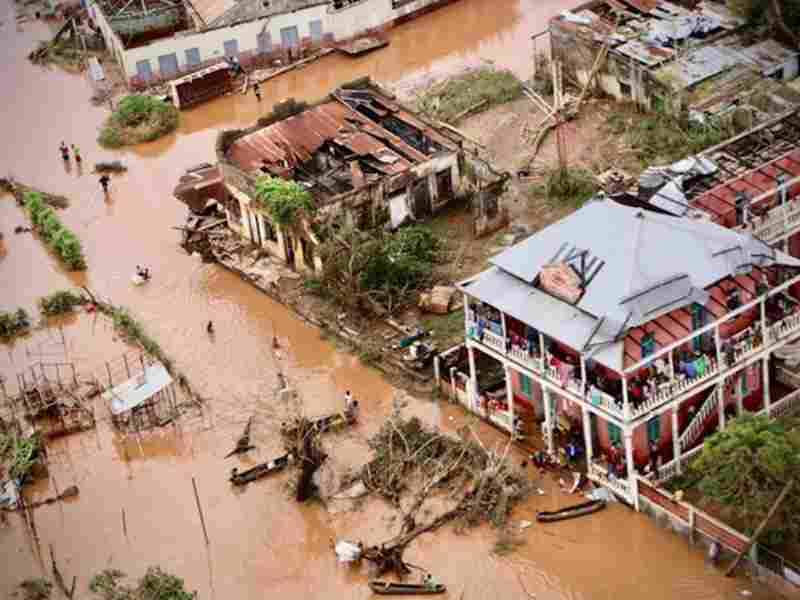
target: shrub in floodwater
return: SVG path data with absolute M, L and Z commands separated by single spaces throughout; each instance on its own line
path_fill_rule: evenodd
M 106 121 L 98 136 L 98 142 L 104 147 L 118 147 L 124 145 L 135 144 L 154 140 L 176 129 L 178 122 L 178 110 L 171 104 L 153 96 L 138 94 L 133 94 L 122 98 L 113 112 Z
M 43 240 L 53 249 L 68 268 L 72 270 L 82 270 L 86 268 L 85 260 L 79 239 L 63 225 L 53 209 L 46 205 L 42 194 L 37 192 L 26 192 L 23 197 L 25 207 L 28 211 L 33 225 Z
M 11 595 L 22 600 L 47 600 L 51 597 L 51 593 L 53 585 L 44 578 L 33 578 L 24 580 L 18 585 L 19 591 Z
M 87 297 L 68 290 L 61 290 L 39 299 L 38 304 L 43 314 L 50 316 L 61 314 L 72 311 L 73 307 L 87 303 Z
M 107 569 L 94 576 L 91 580 L 89 586 L 90 591 L 98 595 L 104 600 L 194 600 L 194 594 L 184 590 L 184 581 L 180 578 L 164 571 L 157 567 L 149 567 L 145 575 L 138 580 L 136 587 L 132 587 L 121 582 L 125 575 L 122 571 L 111 569 Z

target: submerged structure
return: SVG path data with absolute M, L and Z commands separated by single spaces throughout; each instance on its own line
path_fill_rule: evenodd
M 309 50 L 335 45 L 379 32 L 453 0 L 185 0 L 89 0 L 89 15 L 102 34 L 108 49 L 122 67 L 129 83 L 136 87 L 162 79 L 169 79 L 210 66 L 225 58 L 245 66 L 270 66 L 277 60 L 284 64 L 300 57 Z

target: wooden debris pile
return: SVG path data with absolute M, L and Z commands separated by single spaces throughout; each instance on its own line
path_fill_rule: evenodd
M 378 575 L 391 571 L 401 576 L 410 572 L 401 555 L 407 545 L 422 533 L 433 530 L 450 521 L 457 521 L 461 527 L 472 527 L 488 521 L 499 528 L 505 525 L 513 506 L 529 493 L 529 484 L 521 473 L 514 471 L 506 459 L 509 446 L 502 450 L 488 450 L 468 428 L 462 429 L 457 437 L 445 435 L 436 430 L 425 429 L 417 418 L 405 420 L 392 417 L 369 443 L 376 457 L 362 468 L 361 477 L 367 488 L 380 494 L 403 511 L 401 531 L 398 536 L 382 544 L 367 547 L 363 556 L 377 567 Z M 426 501 L 437 490 L 446 492 L 455 505 L 426 524 L 417 524 L 416 515 Z M 411 492 L 408 481 L 422 481 L 408 500 L 401 503 L 403 492 Z

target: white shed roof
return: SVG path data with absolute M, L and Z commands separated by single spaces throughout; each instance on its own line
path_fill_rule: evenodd
M 102 396 L 103 400 L 110 403 L 112 413 L 116 415 L 134 408 L 142 404 L 174 381 L 162 363 L 155 363 L 146 367 L 144 373 L 126 381 L 105 392 Z

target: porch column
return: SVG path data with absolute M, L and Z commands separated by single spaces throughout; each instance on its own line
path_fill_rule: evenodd
M 584 406 L 582 407 L 583 427 L 587 466 L 587 470 L 593 456 L 593 441 L 591 427 L 591 418 L 590 411 Z
M 506 349 L 506 343 L 508 336 L 506 325 L 506 319 L 505 315 L 502 311 L 500 312 L 501 318 L 501 322 L 502 334 L 504 341 L 504 348 L 503 350 L 505 353 Z
M 478 392 L 477 375 L 474 352 L 474 348 L 468 344 L 468 354 L 470 373 L 470 390 L 468 395 L 470 403 L 471 409 L 476 412 L 478 408 L 478 400 L 477 396 Z
M 540 355 L 542 358 L 542 363 L 545 367 L 547 364 L 547 358 L 545 354 L 545 350 L 544 337 L 542 333 L 538 331 L 538 335 L 540 350 Z
M 763 360 L 762 373 L 762 386 L 764 406 L 767 416 L 769 416 L 769 411 L 771 402 L 770 391 L 770 383 L 769 362 L 770 356 L 766 355 Z
M 671 420 L 672 424 L 673 450 L 677 473 L 680 474 L 682 471 L 682 466 L 680 460 L 681 449 L 680 446 L 679 434 L 678 411 L 676 405 L 672 410 Z
M 723 360 L 721 348 L 721 339 L 719 331 L 719 323 L 714 328 L 714 336 L 716 349 L 716 353 L 718 368 L 720 372 L 723 370 Z M 733 365 L 728 365 L 729 368 Z
M 767 324 L 766 315 L 765 302 L 766 298 L 765 296 L 761 298 L 759 305 L 760 309 L 761 327 L 762 331 L 762 347 L 766 347 L 769 345 L 769 341 L 767 337 L 768 333 L 768 328 Z
M 633 433 L 632 428 L 628 427 L 624 430 L 623 434 L 625 449 L 628 478 L 629 490 L 636 509 L 638 512 L 638 495 L 637 490 L 635 465 L 633 451 Z
M 720 392 L 718 395 L 718 410 L 719 430 L 722 431 L 725 427 L 725 395 L 726 397 L 725 388 L 725 378 L 723 378 L 720 384 Z
M 585 399 L 587 387 L 587 380 L 586 361 L 585 357 L 582 353 L 580 357 L 581 376 L 582 388 L 581 386 L 582 395 Z
M 735 391 L 737 407 L 737 417 L 740 417 L 743 413 L 744 408 L 743 403 L 744 397 L 741 391 L 741 386 L 735 383 Z M 745 371 L 748 367 L 747 367 L 739 372 L 739 377 L 746 377 Z
M 464 312 L 465 328 L 465 332 L 468 331 L 469 323 L 470 322 L 469 317 L 470 312 L 469 305 L 469 297 L 465 292 L 463 295 L 463 306 Z
M 549 387 L 545 385 L 542 385 L 543 399 L 545 414 L 545 443 L 547 452 L 551 454 L 554 450 L 553 430 L 552 407 L 552 399 Z
M 670 351 L 669 353 L 668 351 L 668 360 L 670 372 L 670 381 L 674 380 L 675 376 L 674 357 L 673 355 L 674 351 Z
M 623 400 L 624 406 L 623 410 L 625 421 L 630 420 L 631 416 L 630 406 L 629 402 L 627 381 L 627 377 L 623 372 L 622 381 Z
M 513 388 L 511 376 L 511 369 L 508 364 L 504 364 L 506 388 L 506 397 L 509 409 L 511 420 L 511 425 L 512 439 L 516 439 L 516 431 L 514 425 L 515 414 L 514 411 L 514 403 Z

